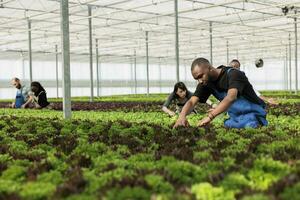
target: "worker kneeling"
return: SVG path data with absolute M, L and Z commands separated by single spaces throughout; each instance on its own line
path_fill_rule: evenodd
M 198 58 L 193 61 L 191 68 L 192 76 L 199 82 L 195 92 L 188 102 L 184 106 L 174 127 L 175 128 L 179 126 L 189 126 L 188 122 L 186 118 L 187 114 L 193 109 L 197 102 L 205 103 L 211 94 L 215 96 L 220 102 L 216 108 L 209 111 L 209 115 L 199 122 L 198 126 L 203 126 L 207 125 L 218 115 L 227 111 L 230 119 L 225 120 L 224 125 L 229 128 L 243 128 L 250 127 L 255 128 L 268 125 L 266 118 L 265 103 L 256 94 L 244 73 L 231 67 L 221 66 L 215 69 L 206 58 Z

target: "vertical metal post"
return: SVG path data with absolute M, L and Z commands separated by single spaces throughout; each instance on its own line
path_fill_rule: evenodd
M 88 18 L 89 34 L 89 53 L 90 75 L 90 102 L 93 102 L 94 100 L 94 94 L 93 77 L 93 54 L 92 33 L 92 7 L 90 6 L 88 6 Z
M 176 61 L 176 80 L 178 83 L 180 79 L 179 72 L 180 74 L 179 67 L 180 63 L 179 62 L 179 35 L 178 18 L 178 0 L 174 0 L 175 14 L 175 45 Z
M 286 54 L 284 64 L 284 71 L 283 75 L 284 79 L 284 90 L 287 90 L 288 82 L 288 72 L 287 67 L 288 69 L 287 65 L 288 67 L 288 47 L 286 44 Z
M 213 64 L 213 49 L 212 51 L 213 47 L 213 43 L 212 30 L 212 22 L 209 22 L 209 27 L 210 41 L 210 61 L 212 66 Z
M 62 55 L 62 62 L 63 86 L 63 108 L 64 118 L 67 119 L 71 118 L 71 90 L 70 69 L 70 51 L 69 30 L 69 9 L 68 0 L 61 0 L 60 2 L 61 16 L 61 27 Z
M 292 71 L 291 62 L 292 55 L 291 48 L 291 35 L 289 32 L 289 89 L 291 93 L 292 89 L 292 79 L 291 72 L 292 74 L 291 69 Z
M 161 58 L 159 58 L 159 64 L 158 62 L 159 72 L 159 90 L 161 94 L 162 92 L 162 85 L 161 72 Z
M 295 92 L 297 95 L 298 91 L 298 44 L 297 37 L 298 39 L 297 32 L 297 17 L 294 18 L 295 32 Z M 297 14 L 297 10 L 295 10 L 295 15 Z
M 187 68 L 186 61 L 184 61 L 184 65 L 185 77 L 185 82 L 187 82 L 187 75 L 188 71 Z
M 98 39 L 95 40 L 96 46 L 96 70 L 97 76 L 96 74 L 97 80 L 97 97 L 101 96 L 100 95 L 99 84 L 99 56 L 98 43 Z
M 226 44 L 226 51 L 227 55 L 226 53 L 227 57 L 227 66 L 229 63 L 229 44 L 227 39 Z
M 136 50 L 134 50 L 134 80 L 135 94 L 137 94 L 137 63 L 136 54 Z
M 58 45 L 55 45 L 55 55 L 56 69 L 56 95 L 58 99 L 59 97 L 59 86 L 58 71 Z
M 28 54 L 29 60 L 29 75 L 30 83 L 31 83 L 33 79 L 32 78 L 32 47 L 31 32 L 31 22 L 28 18 L 28 50 L 29 56 Z
M 148 41 L 148 31 L 146 31 L 146 63 L 147 77 L 147 96 L 149 96 L 149 86 L 150 88 L 149 81 L 149 56 Z
M 22 63 L 22 80 L 26 79 L 25 78 L 25 70 L 26 72 L 25 65 L 25 59 L 23 53 L 21 53 L 21 57 L 22 61 L 21 59 Z

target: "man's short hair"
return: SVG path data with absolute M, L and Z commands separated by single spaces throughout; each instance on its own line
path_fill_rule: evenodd
M 229 63 L 235 63 L 233 62 L 238 63 L 239 67 L 241 65 L 239 61 L 240 60 L 234 59 Z
M 11 79 L 13 80 L 11 81 L 20 82 L 20 79 L 16 77 L 15 77 Z
M 196 66 L 204 65 L 205 66 L 211 66 L 210 62 L 205 58 L 199 58 L 195 59 L 192 63 L 191 68 L 192 71 Z

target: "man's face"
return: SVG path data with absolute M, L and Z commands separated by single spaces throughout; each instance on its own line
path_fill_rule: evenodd
M 181 98 L 185 98 L 186 96 L 186 91 L 179 88 L 178 88 L 176 92 L 177 95 Z
M 11 82 L 12 86 L 18 89 L 22 88 L 21 87 L 20 81 L 18 81 L 12 80 Z
M 237 62 L 231 62 L 229 65 L 232 67 L 237 69 L 240 70 L 240 64 Z
M 195 80 L 197 80 L 199 84 L 203 85 L 207 85 L 208 83 L 211 79 L 211 77 L 209 73 L 209 67 L 207 66 L 199 66 L 197 65 L 192 71 L 192 76 L 193 76 Z

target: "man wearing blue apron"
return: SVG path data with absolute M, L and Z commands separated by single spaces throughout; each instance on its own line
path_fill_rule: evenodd
M 13 78 L 11 82 L 11 83 L 17 90 L 16 96 L 15 98 L 15 102 L 12 103 L 12 108 L 25 108 L 31 103 L 32 99 L 31 100 L 29 93 L 30 95 L 30 90 L 25 87 L 27 86 L 22 86 L 20 80 L 17 78 Z
M 220 102 L 216 108 L 209 112 L 208 116 L 203 119 L 199 122 L 198 126 L 204 126 L 209 124 L 215 117 L 224 112 L 228 112 L 229 118 L 224 123 L 225 127 L 232 128 L 243 128 L 250 127 L 255 128 L 268 125 L 266 118 L 265 103 L 256 94 L 252 86 L 243 72 L 240 71 L 231 67 L 221 66 L 215 69 L 206 58 L 198 58 L 192 62 L 191 71 L 194 79 L 198 81 L 198 86 L 193 96 L 184 106 L 174 127 L 183 126 L 190 126 L 186 118 L 187 114 L 198 102 L 205 103 L 210 95 L 214 95 Z

